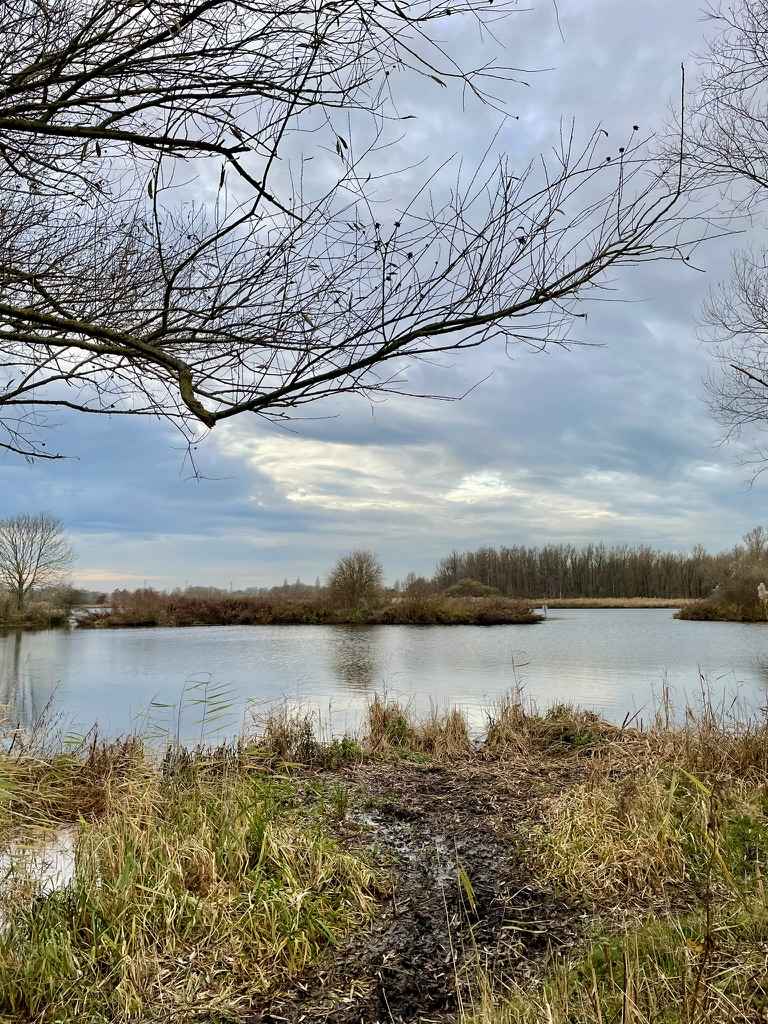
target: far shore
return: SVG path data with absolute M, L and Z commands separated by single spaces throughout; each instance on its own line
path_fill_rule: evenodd
M 87 615 L 77 620 L 77 627 L 83 629 L 213 626 L 256 625 L 458 625 L 528 625 L 543 621 L 543 616 L 532 609 L 530 602 L 498 597 L 486 598 L 454 598 L 439 596 L 405 599 L 369 608 L 344 608 L 335 606 L 322 597 L 315 600 L 271 601 L 258 598 L 230 597 L 203 599 L 156 594 L 141 594 L 107 611 Z
M 351 611 L 334 608 L 322 601 L 273 601 L 235 597 L 213 601 L 186 598 L 176 599 L 163 595 L 151 600 L 143 599 L 128 606 L 65 610 L 35 607 L 24 616 L 0 620 L 0 632 L 29 631 L 73 627 L 85 629 L 178 627 L 236 625 L 528 625 L 545 621 L 546 611 L 561 609 L 693 609 L 701 603 L 689 598 L 633 597 L 535 598 L 472 597 L 456 598 L 432 596 L 415 600 L 401 599 L 376 609 Z
M 537 608 L 562 609 L 618 609 L 641 608 L 680 608 L 694 603 L 695 599 L 685 598 L 636 597 L 630 598 L 618 597 L 602 598 L 545 598 L 533 600 L 530 605 Z

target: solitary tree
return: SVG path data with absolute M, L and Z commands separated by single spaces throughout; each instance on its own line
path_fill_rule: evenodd
M 552 157 L 525 166 L 491 155 L 470 173 L 428 178 L 402 200 L 380 151 L 412 118 L 392 102 L 398 82 L 417 77 L 436 94 L 453 85 L 483 103 L 494 83 L 517 74 L 486 61 L 478 71 L 464 69 L 446 41 L 445 19 L 483 26 L 512 14 L 514 3 L 352 0 L 3 0 L 0 17 L 0 445 L 31 458 L 61 457 L 45 431 L 59 411 L 166 417 L 192 438 L 241 412 L 281 419 L 327 395 L 407 392 L 404 370 L 409 361 L 498 339 L 505 345 L 561 343 L 586 314 L 582 303 L 618 265 L 685 255 L 677 208 L 682 183 L 649 160 L 637 125 L 615 142 L 599 127 L 581 143 L 565 124 Z M 451 34 L 461 47 L 465 30 Z
M 329 576 L 328 585 L 333 601 L 340 607 L 348 609 L 364 609 L 372 606 L 380 595 L 383 581 L 383 571 L 380 561 L 373 552 L 365 550 L 356 550 L 339 558 Z
M 64 535 L 62 522 L 52 516 L 43 513 L 36 515 L 23 515 L 0 521 L 0 580 L 14 597 L 18 611 L 23 613 L 27 598 L 35 588 L 54 585 L 61 582 L 72 562 L 72 551 Z

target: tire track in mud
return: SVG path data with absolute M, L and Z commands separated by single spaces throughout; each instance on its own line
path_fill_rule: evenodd
M 311 1024 L 439 1024 L 455 1020 L 461 998 L 467 999 L 468 983 L 480 962 L 498 979 L 524 980 L 542 970 L 553 950 L 572 946 L 581 938 L 588 915 L 583 908 L 568 904 L 534 885 L 524 860 L 524 844 L 512 839 L 512 828 L 535 817 L 540 798 L 573 782 L 573 770 L 509 769 L 464 764 L 426 767 L 402 764 L 367 766 L 321 775 L 323 779 L 343 783 L 364 796 L 364 809 L 356 813 L 347 827 L 348 841 L 372 843 L 380 860 L 388 865 L 393 887 L 370 926 L 357 932 L 290 990 L 275 996 L 247 1016 L 248 1024 L 282 1024 L 287 1021 Z

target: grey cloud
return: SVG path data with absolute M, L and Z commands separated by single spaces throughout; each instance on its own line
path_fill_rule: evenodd
M 685 549 L 699 540 L 714 548 L 730 546 L 747 527 L 762 519 L 763 485 L 748 489 L 736 448 L 722 448 L 704 404 L 701 381 L 711 359 L 695 322 L 707 288 L 727 273 L 731 239 L 705 245 L 697 256 L 705 274 L 662 263 L 619 272 L 604 300 L 588 304 L 589 319 L 575 339 L 599 345 L 538 353 L 517 347 L 511 360 L 493 346 L 408 370 L 413 391 L 459 395 L 491 373 L 491 377 L 458 404 L 396 398 L 372 407 L 361 400 L 337 400 L 318 407 L 286 431 L 253 419 L 216 432 L 198 452 L 204 474 L 212 478 L 196 484 L 184 479 L 183 456 L 160 423 L 74 419 L 66 428 L 81 461 L 35 467 L 0 461 L 0 514 L 35 507 L 49 508 L 66 519 L 76 537 L 82 571 L 155 577 L 161 586 L 193 580 L 243 585 L 322 575 L 338 552 L 361 544 L 379 549 L 391 579 L 411 569 L 426 573 L 447 550 L 491 543 L 605 540 Z M 630 5 L 604 0 L 558 0 L 565 43 L 555 25 L 552 4 L 542 1 L 535 12 L 516 16 L 499 30 L 508 41 L 507 64 L 554 69 L 529 77 L 530 87 L 510 85 L 505 96 L 509 112 L 521 117 L 506 124 L 499 141 L 521 165 L 556 139 L 560 117 L 573 115 L 583 133 L 599 120 L 607 126 L 613 147 L 634 122 L 647 132 L 661 125 L 679 89 L 679 60 L 700 47 L 703 30 L 698 0 Z M 381 154 L 382 166 L 401 167 L 426 151 L 434 164 L 457 151 L 477 160 L 499 120 L 498 112 L 471 103 L 465 116 L 440 87 L 411 89 L 395 82 L 401 112 L 420 115 L 402 147 Z M 397 204 L 424 172 L 416 168 L 382 193 L 382 202 Z M 483 48 L 470 32 L 459 40 L 465 61 L 476 64 Z

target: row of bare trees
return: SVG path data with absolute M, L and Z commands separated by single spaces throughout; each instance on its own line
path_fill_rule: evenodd
M 454 552 L 439 562 L 434 578 L 435 585 L 444 589 L 467 579 L 476 580 L 509 596 L 545 598 L 576 598 L 643 597 L 698 598 L 708 596 L 719 582 L 727 576 L 730 566 L 739 559 L 742 549 L 738 547 L 729 552 L 709 555 L 699 544 L 689 553 L 659 551 L 647 546 L 607 546 L 603 544 L 572 545 L 559 544 L 540 547 L 517 546 L 483 547 L 473 551 Z

